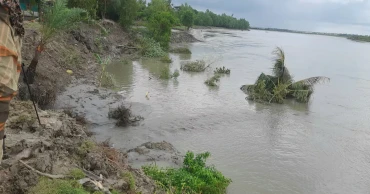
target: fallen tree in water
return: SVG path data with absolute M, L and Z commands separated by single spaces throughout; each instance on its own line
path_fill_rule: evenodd
M 267 75 L 263 73 L 259 76 L 255 84 L 251 85 L 242 85 L 241 90 L 248 94 L 248 99 L 252 100 L 259 101 L 278 103 L 283 103 L 285 99 L 293 98 L 299 102 L 307 103 L 310 99 L 311 96 L 314 91 L 314 85 L 325 82 L 330 80 L 329 78 L 320 76 L 314 77 L 309 78 L 295 82 L 289 72 L 285 65 L 285 56 L 284 51 L 280 48 L 278 46 L 274 52 L 272 53 L 276 55 L 275 62 L 273 68 L 273 75 Z

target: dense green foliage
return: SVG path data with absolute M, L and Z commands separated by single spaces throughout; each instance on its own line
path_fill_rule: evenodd
M 70 8 L 80 8 L 85 10 L 89 13 L 90 17 L 95 18 L 97 14 L 98 5 L 98 1 L 96 0 L 68 0 L 67 5 Z
M 162 48 L 167 49 L 168 49 L 171 36 L 171 32 L 172 28 L 175 23 L 175 19 L 172 13 L 170 12 L 158 12 L 153 14 L 149 20 L 148 28 L 151 35 L 155 41 L 159 42 Z
M 160 183 L 164 188 L 177 194 L 188 193 L 216 194 L 224 194 L 226 191 L 226 189 L 231 182 L 231 180 L 223 176 L 221 172 L 217 171 L 213 166 L 206 166 L 206 159 L 209 158 L 210 154 L 209 152 L 198 154 L 195 156 L 193 152 L 187 152 L 183 163 L 183 167 L 178 169 L 169 168 L 167 169 L 160 169 L 156 166 L 147 166 L 143 167 L 144 172 L 149 176 Z
M 364 35 L 351 35 L 347 37 L 348 39 L 356 41 L 365 42 L 370 42 L 370 36 Z
M 149 58 L 156 57 L 162 57 L 166 54 L 161 47 L 161 45 L 153 39 L 151 38 L 145 37 L 143 37 L 139 39 L 140 44 L 142 48 L 141 49 L 142 55 L 145 57 L 151 57 Z
M 42 23 L 41 32 L 42 38 L 41 42 L 42 46 L 43 46 L 59 33 L 66 30 L 70 29 L 76 26 L 76 23 L 82 20 L 82 16 L 85 11 L 85 10 L 78 8 L 69 8 L 68 9 L 66 0 L 57 0 L 54 5 L 45 9 L 44 18 Z
M 232 29 L 240 29 L 245 30 L 249 29 L 250 26 L 248 21 L 242 18 L 243 19 L 238 19 L 233 16 L 234 15 L 229 16 L 224 13 L 220 15 L 216 14 L 209 10 L 205 12 L 199 11 L 194 9 L 190 6 L 188 4 L 184 4 L 179 7 L 178 15 L 181 19 L 183 25 L 189 27 L 189 25 L 187 25 L 190 20 L 186 20 L 186 21 L 183 20 L 184 16 L 189 15 L 188 10 L 192 11 L 195 17 L 194 20 L 194 24 L 200 26 L 210 26 L 227 28 Z
M 293 79 L 285 65 L 285 55 L 282 49 L 278 48 L 273 52 L 276 56 L 274 65 L 272 69 L 273 71 L 273 75 L 266 75 L 262 73 L 257 80 L 254 85 L 245 85 L 240 88 L 247 94 L 249 99 L 257 101 L 261 101 L 279 103 L 283 103 L 284 99 L 291 98 L 295 99 L 299 102 L 308 102 L 314 90 L 314 85 L 319 83 L 324 82 L 329 80 L 329 78 L 323 77 L 313 77 L 309 78 L 296 82 L 295 83 Z

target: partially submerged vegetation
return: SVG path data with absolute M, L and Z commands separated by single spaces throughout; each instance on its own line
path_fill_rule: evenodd
M 222 194 L 226 193 L 226 189 L 231 182 L 231 180 L 223 176 L 215 167 L 206 165 L 206 161 L 210 154 L 209 152 L 198 154 L 196 155 L 192 152 L 187 152 L 182 167 L 178 169 L 170 168 L 165 169 L 161 169 L 156 166 L 147 166 L 143 167 L 144 172 L 158 182 L 158 184 L 164 188 L 168 193 L 193 193 L 216 194 Z
M 181 70 L 185 71 L 194 72 L 201 72 L 205 71 L 207 67 L 206 66 L 206 62 L 203 60 L 199 60 L 195 61 L 185 62 L 181 65 Z
M 165 55 L 165 56 L 161 58 L 161 61 L 165 63 L 172 63 L 173 62 L 172 58 L 171 58 L 167 55 Z
M 226 69 L 224 66 L 221 68 L 215 68 L 217 69 L 213 72 L 216 74 L 230 74 L 231 70 L 230 72 L 230 69 Z
M 169 51 L 173 53 L 186 54 L 192 54 L 192 52 L 190 51 L 191 50 L 185 47 L 175 47 L 177 48 L 173 48 Z
M 169 67 L 163 67 L 163 69 L 161 71 L 160 77 L 158 78 L 163 79 L 168 79 L 175 78 L 175 79 L 180 76 L 179 70 L 176 69 L 173 73 L 171 72 Z
M 118 126 L 122 126 L 124 127 L 135 123 L 143 119 L 141 116 L 134 116 L 131 111 L 130 107 L 127 107 L 122 104 L 116 108 L 112 109 L 109 110 L 108 114 L 108 118 L 114 119 L 117 120 L 116 125 Z
M 289 72 L 285 64 L 285 55 L 282 49 L 278 47 L 277 49 L 272 53 L 276 55 L 275 62 L 273 68 L 273 75 L 267 75 L 263 73 L 260 75 L 254 85 L 245 85 L 240 88 L 247 94 L 250 100 L 278 103 L 283 103 L 285 99 L 292 98 L 300 102 L 307 103 L 310 99 L 311 96 L 314 91 L 314 85 L 320 83 L 325 82 L 331 80 L 326 77 L 313 77 L 302 80 L 295 82 Z
M 221 81 L 220 80 L 220 76 L 221 77 L 219 74 L 215 74 L 215 75 L 205 81 L 205 85 L 206 84 L 209 86 L 217 86 L 217 82 Z

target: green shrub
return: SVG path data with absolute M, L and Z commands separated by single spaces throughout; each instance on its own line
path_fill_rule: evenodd
M 142 49 L 142 55 L 145 57 L 151 57 L 149 58 L 156 57 L 161 57 L 165 56 L 166 53 L 164 52 L 159 43 L 154 40 L 154 39 L 146 37 L 144 37 L 139 39 Z
M 216 68 L 216 71 L 215 69 L 214 73 L 219 74 L 230 74 L 231 71 L 229 70 L 231 69 L 227 69 L 224 67 L 220 68 Z
M 181 65 L 181 70 L 185 71 L 196 72 L 202 72 L 206 70 L 204 69 L 208 68 L 204 65 L 206 65 L 205 61 L 201 60 L 196 60 L 198 61 L 190 62 L 186 62 Z
M 191 53 L 190 49 L 183 47 L 179 47 L 177 48 L 172 48 L 170 51 L 170 52 L 175 53 L 188 54 L 192 54 L 192 51 Z
M 220 79 L 220 75 L 217 74 L 215 75 L 207 80 L 206 79 L 205 84 L 207 84 L 209 86 L 217 86 L 217 81 L 218 83 Z
M 96 18 L 97 14 L 98 5 L 98 1 L 96 0 L 68 0 L 67 5 L 67 7 L 72 8 L 80 8 L 86 10 L 92 18 Z
M 176 169 L 170 168 L 164 169 L 160 169 L 156 166 L 144 166 L 143 169 L 146 174 L 151 177 L 155 180 L 159 182 L 165 189 L 170 190 L 174 190 L 174 193 L 178 194 L 187 193 L 218 194 L 224 194 L 226 191 L 226 189 L 231 182 L 231 180 L 223 176 L 221 172 L 217 171 L 213 166 L 206 166 L 206 159 L 210 156 L 209 152 L 198 154 L 195 156 L 193 152 L 187 152 L 183 163 L 183 167 Z
M 80 169 L 74 169 L 70 171 L 69 176 L 73 178 L 74 180 L 78 180 L 83 178 L 85 177 L 85 173 Z
M 55 179 L 51 180 L 46 178 L 41 178 L 37 185 L 30 189 L 29 194 L 89 194 L 89 192 L 85 191 L 81 185 L 78 182 L 70 180 L 63 180 Z

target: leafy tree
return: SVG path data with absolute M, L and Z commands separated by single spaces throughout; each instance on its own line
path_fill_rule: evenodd
M 98 4 L 98 0 L 68 0 L 67 5 L 67 7 L 72 8 L 79 8 L 84 9 L 89 13 L 90 17 L 95 18 L 97 14 Z
M 171 12 L 164 11 L 166 12 L 158 12 L 156 13 L 149 19 L 148 28 L 154 40 L 160 43 L 161 47 L 165 48 L 163 49 L 168 49 L 171 35 L 171 30 L 176 21 L 175 18 Z
M 137 17 L 139 6 L 138 2 L 135 0 L 120 0 L 119 8 L 119 15 L 120 15 L 119 19 L 119 23 L 125 28 L 126 28 L 130 27 L 133 23 L 133 22 Z
M 188 28 L 189 31 L 190 27 L 192 27 L 194 23 L 194 13 L 190 10 L 186 10 L 182 15 L 181 20 L 182 24 Z

